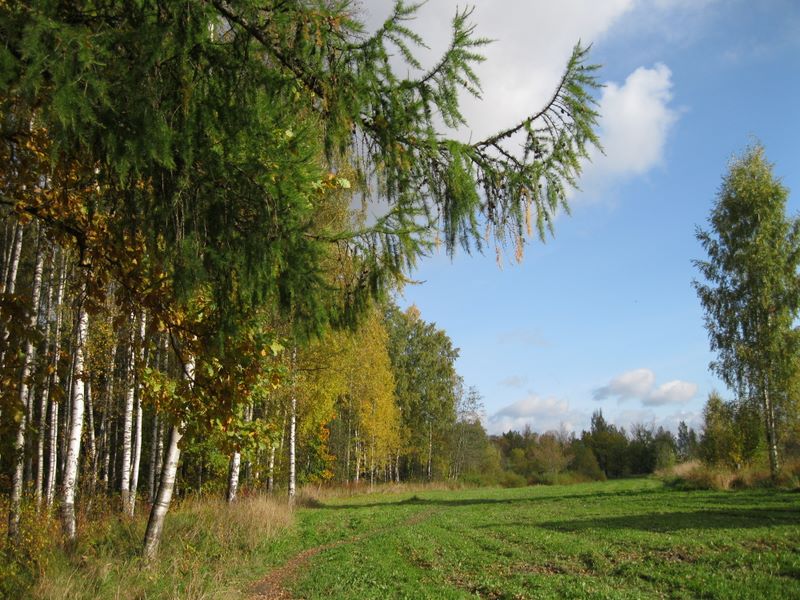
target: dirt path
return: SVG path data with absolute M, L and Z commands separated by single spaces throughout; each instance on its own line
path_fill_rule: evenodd
M 294 580 L 298 571 L 308 563 L 311 558 L 324 551 L 344 545 L 358 542 L 368 538 L 397 528 L 416 525 L 429 518 L 437 511 L 433 509 L 417 512 L 395 526 L 381 528 L 353 536 L 349 538 L 311 548 L 299 553 L 284 564 L 270 572 L 267 576 L 252 587 L 250 600 L 294 600 L 285 585 Z

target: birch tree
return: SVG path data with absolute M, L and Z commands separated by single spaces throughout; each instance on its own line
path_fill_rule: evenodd
M 22 497 L 24 454 L 28 421 L 32 401 L 30 391 L 30 379 L 34 357 L 34 345 L 31 337 L 27 337 L 24 343 L 22 370 L 20 374 L 19 389 L 19 406 L 20 414 L 16 437 L 13 449 L 14 453 L 13 459 L 14 465 L 10 503 L 8 531 L 9 538 L 14 539 L 18 536 L 20 502 Z M 28 321 L 28 329 L 32 333 L 36 328 L 40 308 L 42 275 L 44 260 L 44 244 L 40 232 L 37 237 L 31 309 Z
M 724 178 L 709 219 L 710 230 L 697 229 L 697 237 L 708 254 L 708 260 L 694 262 L 704 280 L 693 282 L 704 310 L 711 349 L 717 356 L 710 366 L 741 400 L 760 405 L 772 478 L 777 477 L 780 465 L 778 415 L 787 398 L 800 356 L 800 339 L 794 325 L 800 310 L 800 280 L 797 275 L 800 264 L 800 220 L 786 215 L 787 190 L 774 175 L 762 147 L 757 144 L 733 159 Z
M 88 333 L 89 320 L 86 305 L 86 283 L 79 288 L 76 300 L 76 311 L 77 319 L 74 345 L 73 350 L 72 397 L 70 424 L 67 449 L 65 460 L 64 477 L 61 501 L 62 523 L 65 536 L 69 542 L 74 542 L 76 538 L 76 523 L 75 500 L 77 490 L 78 468 L 80 456 L 84 409 L 84 348 Z

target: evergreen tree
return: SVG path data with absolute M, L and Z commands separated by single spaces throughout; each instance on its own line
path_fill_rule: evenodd
M 705 312 L 705 322 L 712 350 L 717 356 L 710 366 L 737 394 L 741 402 L 750 402 L 760 407 L 767 444 L 771 474 L 776 478 L 779 467 L 778 415 L 784 405 L 798 364 L 798 336 L 793 324 L 800 310 L 800 281 L 797 274 L 800 261 L 800 221 L 786 216 L 787 189 L 775 178 L 761 146 L 754 146 L 733 160 L 724 179 L 709 219 L 710 231 L 698 230 L 697 237 L 708 254 L 708 260 L 695 262 L 705 282 L 695 281 L 695 287 Z

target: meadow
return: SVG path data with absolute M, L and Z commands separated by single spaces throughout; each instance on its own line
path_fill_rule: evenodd
M 142 522 L 118 522 L 91 537 L 71 556 L 54 556 L 32 595 L 42 598 L 434 598 L 793 598 L 800 598 L 800 496 L 797 492 L 763 489 L 732 491 L 681 491 L 652 478 L 561 486 L 542 486 L 508 489 L 417 490 L 346 495 L 306 491 L 299 507 L 290 513 L 273 501 L 249 499 L 228 514 L 210 502 L 187 503 L 169 519 L 162 563 L 145 569 L 135 556 Z

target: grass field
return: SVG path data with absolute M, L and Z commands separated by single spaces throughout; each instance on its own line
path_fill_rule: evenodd
M 716 491 L 678 491 L 655 480 L 627 480 L 603 483 L 510 489 L 482 489 L 327 497 L 297 511 L 260 539 L 258 514 L 270 519 L 268 511 L 239 516 L 235 530 L 224 524 L 226 509 L 186 507 L 170 516 L 160 567 L 142 570 L 135 558 L 142 524 L 128 523 L 123 533 L 112 527 L 104 538 L 87 543 L 74 558 L 53 560 L 34 596 L 50 598 L 299 598 L 352 599 L 432 598 L 800 598 L 800 493 L 774 490 Z
M 353 537 L 345 543 L 331 545 L 300 564 L 284 584 L 293 597 L 314 598 L 659 598 L 800 598 L 800 493 L 768 491 L 712 492 L 670 490 L 655 480 L 631 480 L 584 485 L 422 493 L 412 497 L 368 496 L 327 502 L 320 508 L 304 511 L 299 518 L 300 533 L 321 544 L 342 538 L 345 530 Z

